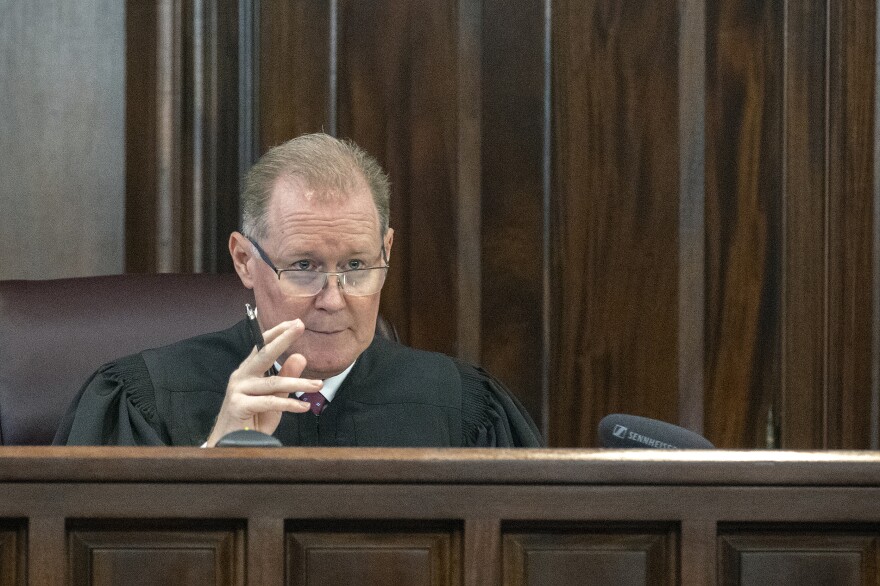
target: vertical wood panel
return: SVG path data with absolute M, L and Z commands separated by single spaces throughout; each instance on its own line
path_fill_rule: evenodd
M 458 259 L 457 213 L 458 103 L 456 32 L 458 28 L 456 4 L 423 0 L 405 3 L 386 0 L 366 3 L 343 1 L 339 3 L 338 123 L 340 136 L 349 137 L 378 158 L 390 175 L 394 195 L 391 221 L 397 235 L 390 261 L 392 266 L 383 294 L 382 310 L 410 345 L 457 355 L 458 311 L 463 300 L 457 299 L 459 272 L 469 270 Z
M 706 201 L 706 435 L 717 446 L 726 448 L 765 446 L 767 413 L 779 384 L 780 345 L 779 330 L 781 261 L 780 248 L 780 218 L 782 150 L 782 54 L 783 14 L 780 3 L 772 1 L 726 0 L 707 4 Z
M 250 36 L 241 37 L 239 22 L 241 11 L 252 10 L 251 0 L 210 0 L 211 11 L 205 17 L 210 35 L 205 41 L 205 56 L 203 60 L 207 66 L 205 88 L 207 107 L 204 113 L 206 120 L 205 139 L 208 146 L 203 150 L 204 170 L 200 181 L 204 186 L 205 193 L 201 209 L 204 220 L 204 235 L 201 241 L 196 240 L 194 246 L 201 247 L 204 261 L 193 269 L 197 272 L 232 272 L 232 262 L 228 250 L 228 235 L 239 228 L 239 209 L 238 200 L 242 161 L 249 165 L 252 151 L 251 147 L 250 126 L 239 121 L 243 105 L 245 116 L 252 108 L 252 85 L 241 87 L 241 77 L 251 74 L 250 68 L 242 64 L 239 51 L 241 44 L 252 40 Z
M 238 175 L 241 144 L 239 139 L 238 26 L 238 3 L 230 0 L 158 0 L 154 2 L 129 2 L 127 18 L 127 103 L 138 106 L 126 109 L 126 269 L 130 272 L 200 272 L 231 268 L 226 247 L 227 234 L 238 225 Z
M 27 543 L 27 571 L 28 583 L 33 585 L 42 584 L 64 584 L 68 582 L 66 549 L 65 548 L 65 520 L 60 517 L 31 517 L 29 521 Z
M 481 69 L 481 12 L 482 4 L 480 0 L 459 0 L 457 6 L 457 33 L 455 38 L 456 62 L 456 154 L 455 169 L 456 183 L 454 187 L 457 238 L 456 247 L 458 310 L 456 314 L 456 340 L 457 356 L 473 363 L 480 361 L 482 331 L 481 308 L 482 271 L 481 254 Z
M 679 579 L 681 584 L 711 584 L 716 581 L 717 537 L 717 523 L 710 519 L 686 519 L 681 522 L 680 555 L 680 575 Z
M 280 518 L 252 518 L 248 520 L 247 533 L 247 557 L 246 561 L 248 586 L 279 586 L 283 585 L 285 572 L 284 562 L 285 558 L 284 543 L 284 521 Z
M 824 445 L 816 447 L 860 449 L 877 449 L 880 444 L 878 433 L 880 418 L 877 372 L 880 359 L 879 340 L 871 335 L 877 330 L 878 317 L 874 299 L 880 285 L 874 242 L 880 228 L 875 219 L 878 193 L 875 163 L 877 153 L 876 106 L 877 94 L 876 49 L 877 17 L 876 4 L 851 0 L 846 2 L 830 2 L 829 101 L 829 127 L 828 266 L 828 348 L 827 439 Z
M 555 253 L 553 282 L 558 283 L 560 302 L 554 318 L 556 385 L 551 400 L 551 445 L 594 445 L 597 423 L 604 414 L 621 410 L 671 421 L 677 421 L 678 227 L 679 167 L 677 77 L 678 15 L 674 5 L 663 9 L 639 3 L 594 0 L 590 2 L 560 2 L 554 19 L 556 35 L 554 43 L 556 191 L 554 197 Z
M 464 524 L 463 547 L 463 586 L 495 586 L 501 583 L 501 527 L 498 519 L 466 519 Z
M 25 585 L 26 569 L 26 534 L 22 527 L 4 520 L 0 522 L 0 586 L 21 586 Z
M 518 395 L 536 422 L 544 420 L 543 394 L 548 365 L 544 362 L 543 317 L 544 229 L 544 129 L 546 59 L 544 45 L 544 2 L 540 0 L 510 3 L 503 0 L 484 0 L 482 35 L 482 214 L 482 366 L 501 378 Z
M 783 295 L 781 397 L 781 445 L 787 448 L 804 448 L 824 446 L 825 394 L 827 390 L 826 355 L 827 351 L 826 296 L 827 260 L 826 207 L 826 137 L 824 121 L 826 117 L 825 83 L 826 25 L 824 0 L 786 3 L 785 96 L 783 119 L 785 137 L 783 209 Z
M 328 110 L 331 68 L 329 39 L 330 35 L 330 8 L 333 3 L 325 0 L 259 0 L 259 100 L 258 131 L 259 155 L 272 147 L 304 133 L 321 131 L 333 133 L 329 125 L 331 114 Z
M 679 41 L 679 133 L 680 149 L 679 174 L 681 181 L 679 216 L 678 348 L 679 424 L 698 433 L 703 433 L 704 416 L 705 312 L 705 66 L 706 59 L 705 44 L 706 29 L 704 0 L 680 0 L 679 5 L 680 22 Z
M 5 0 L 0 5 L 0 197 L 0 279 L 35 279 L 118 273 L 122 270 L 124 254 L 124 68 L 124 0 L 43 1 Z

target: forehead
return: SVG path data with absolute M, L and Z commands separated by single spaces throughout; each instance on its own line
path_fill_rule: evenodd
M 360 182 L 343 191 L 310 187 L 297 178 L 282 178 L 275 183 L 267 208 L 268 216 L 269 238 L 278 246 L 285 248 L 315 247 L 324 245 L 333 247 L 346 246 L 362 246 L 366 243 L 372 244 L 380 238 L 380 227 L 378 213 L 366 182 Z

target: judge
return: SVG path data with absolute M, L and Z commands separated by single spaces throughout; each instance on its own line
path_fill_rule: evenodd
M 509 391 L 483 370 L 444 355 L 411 349 L 375 334 L 381 292 L 390 264 L 395 233 L 389 226 L 389 181 L 375 160 L 355 145 L 320 133 L 297 138 L 268 151 L 248 173 L 241 198 L 242 230 L 231 234 L 228 247 L 242 284 L 253 290 L 257 308 L 256 321 L 246 319 L 231 328 L 119 359 L 100 368 L 83 386 L 61 424 L 54 443 L 73 445 L 147 445 L 212 446 L 227 433 L 248 428 L 276 436 L 285 446 L 540 446 L 542 441 L 534 423 Z

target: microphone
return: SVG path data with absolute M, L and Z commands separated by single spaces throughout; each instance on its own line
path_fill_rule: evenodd
M 600 446 L 608 448 L 642 448 L 689 449 L 714 449 L 715 446 L 699 434 L 678 426 L 661 421 L 632 415 L 620 414 L 611 414 L 603 418 L 599 423 L 598 432 Z
M 225 435 L 216 443 L 216 447 L 282 447 L 281 442 L 276 438 L 265 433 L 250 429 L 243 429 L 230 432 Z

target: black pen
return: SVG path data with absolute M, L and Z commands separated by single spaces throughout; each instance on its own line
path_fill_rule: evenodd
M 265 343 L 257 318 L 257 309 L 252 308 L 250 304 L 246 304 L 246 312 L 249 328 L 253 339 L 258 350 L 262 349 Z M 273 376 L 278 375 L 279 371 L 274 363 L 266 372 L 264 376 Z

